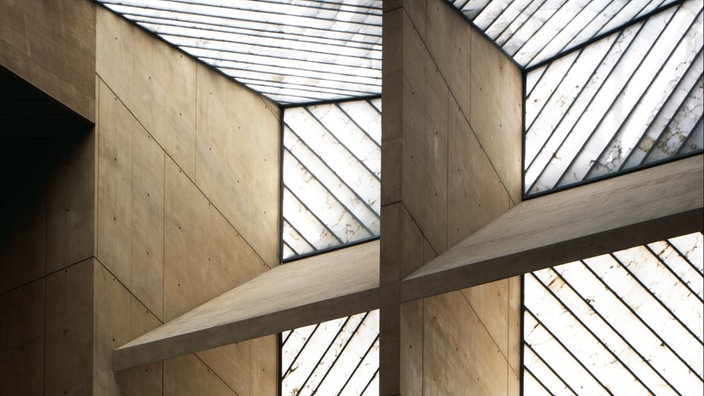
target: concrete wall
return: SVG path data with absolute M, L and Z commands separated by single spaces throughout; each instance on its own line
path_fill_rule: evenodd
M 384 33 L 382 180 L 382 244 L 381 395 L 482 394 L 518 394 L 520 281 L 514 278 L 398 306 L 398 281 L 512 207 L 520 200 L 522 88 L 521 72 L 514 64 L 442 0 L 400 1 L 385 2 Z
M 97 143 L 96 268 L 95 338 L 94 393 L 113 394 L 126 390 L 149 394 L 193 393 L 218 394 L 275 394 L 277 386 L 277 344 L 275 336 L 231 345 L 114 374 L 111 368 L 111 350 L 140 334 L 178 316 L 278 264 L 279 172 L 279 114 L 278 107 L 102 8 L 98 6 L 96 27 Z
M 55 111 L 75 117 L 73 110 L 96 125 L 69 132 L 61 117 L 44 119 L 41 132 L 13 134 L 13 140 L 31 148 L 19 156 L 0 143 L 0 164 L 6 177 L 0 211 L 0 394 L 145 394 L 193 394 L 240 395 L 276 393 L 278 371 L 276 338 L 271 336 L 114 373 L 112 369 L 112 349 L 278 264 L 279 178 L 279 111 L 277 106 L 89 1 L 0 1 L 0 6 L 0 64 L 69 108 Z M 40 146 L 27 143 L 50 135 L 51 139 Z
M 95 141 L 90 120 L 94 119 L 95 12 L 93 3 L 67 0 L 55 1 L 20 1 L 2 0 L 0 4 L 0 89 L 0 167 L 3 177 L 0 199 L 0 394 L 16 395 L 67 394 L 89 394 L 92 384 L 92 317 L 93 299 L 92 278 Z
M 88 1 L 64 0 L 1 0 L 0 5 L 0 64 L 31 83 L 88 120 L 94 121 L 95 109 L 94 102 L 95 82 L 93 77 L 95 66 L 95 5 Z

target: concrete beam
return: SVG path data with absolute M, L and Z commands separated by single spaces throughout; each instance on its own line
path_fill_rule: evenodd
M 703 173 L 703 156 L 699 155 L 690 158 L 548 195 L 521 203 L 476 233 L 465 239 L 403 280 L 401 285 L 402 301 L 409 301 L 469 287 L 563 263 L 635 246 L 640 244 L 702 230 L 704 214 Z
M 379 240 L 308 258 L 277 267 L 235 288 L 115 350 L 113 356 L 113 370 L 120 370 L 146 363 L 246 340 L 377 308 L 378 304 L 379 270 Z

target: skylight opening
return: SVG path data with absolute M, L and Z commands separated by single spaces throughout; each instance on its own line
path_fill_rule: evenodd
M 281 104 L 297 104 L 377 95 L 381 93 L 382 4 L 380 0 L 337 1 L 245 0 L 224 1 L 220 0 L 98 0 L 108 7 L 156 34 L 195 57 L 219 69 L 229 76 Z

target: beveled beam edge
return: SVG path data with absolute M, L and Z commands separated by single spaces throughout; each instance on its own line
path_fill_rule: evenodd
M 211 300 L 175 319 L 131 341 L 113 351 L 113 370 L 118 371 L 140 365 L 268 335 L 294 328 L 317 323 L 378 308 L 379 302 L 379 240 L 367 243 L 278 266 Z M 261 293 L 263 309 L 252 314 L 238 315 L 227 311 L 244 295 L 245 304 L 252 302 L 252 293 Z M 282 289 L 273 284 L 302 271 L 305 277 L 295 276 L 299 281 L 296 286 L 283 291 L 286 299 L 281 298 Z M 302 296 L 312 290 L 320 291 L 318 295 L 306 297 Z M 221 312 L 229 313 L 232 318 L 221 318 Z M 268 306 L 272 301 L 276 304 L 274 309 Z M 315 271 L 321 271 L 322 278 L 317 276 Z
M 470 236 L 405 278 L 401 285 L 401 300 L 406 302 L 482 284 L 573 261 L 603 254 L 704 229 L 704 176 L 703 156 L 699 155 L 678 161 L 530 200 L 521 203 L 476 233 Z M 551 214 L 559 219 L 559 224 L 552 223 L 555 229 L 542 233 L 518 231 L 511 233 L 511 229 L 520 230 L 522 225 Z M 594 204 L 594 197 L 603 197 L 605 202 Z M 622 210 L 631 210 L 627 215 L 622 214 Z M 545 234 L 550 238 L 539 239 Z M 561 205 L 564 213 L 558 211 Z M 519 248 L 511 248 L 518 243 Z M 488 254 L 492 249 L 496 254 Z

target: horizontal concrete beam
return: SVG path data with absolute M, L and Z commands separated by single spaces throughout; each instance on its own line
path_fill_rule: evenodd
M 327 253 L 279 266 L 235 288 L 115 350 L 113 356 L 113 369 L 117 370 L 258 337 L 377 308 L 378 304 L 379 268 L 379 240 Z
M 473 286 L 555 265 L 602 254 L 666 238 L 703 230 L 703 205 L 703 156 L 699 155 L 690 158 L 548 195 L 521 203 L 482 229 L 439 256 L 402 281 L 401 290 L 403 302 Z

